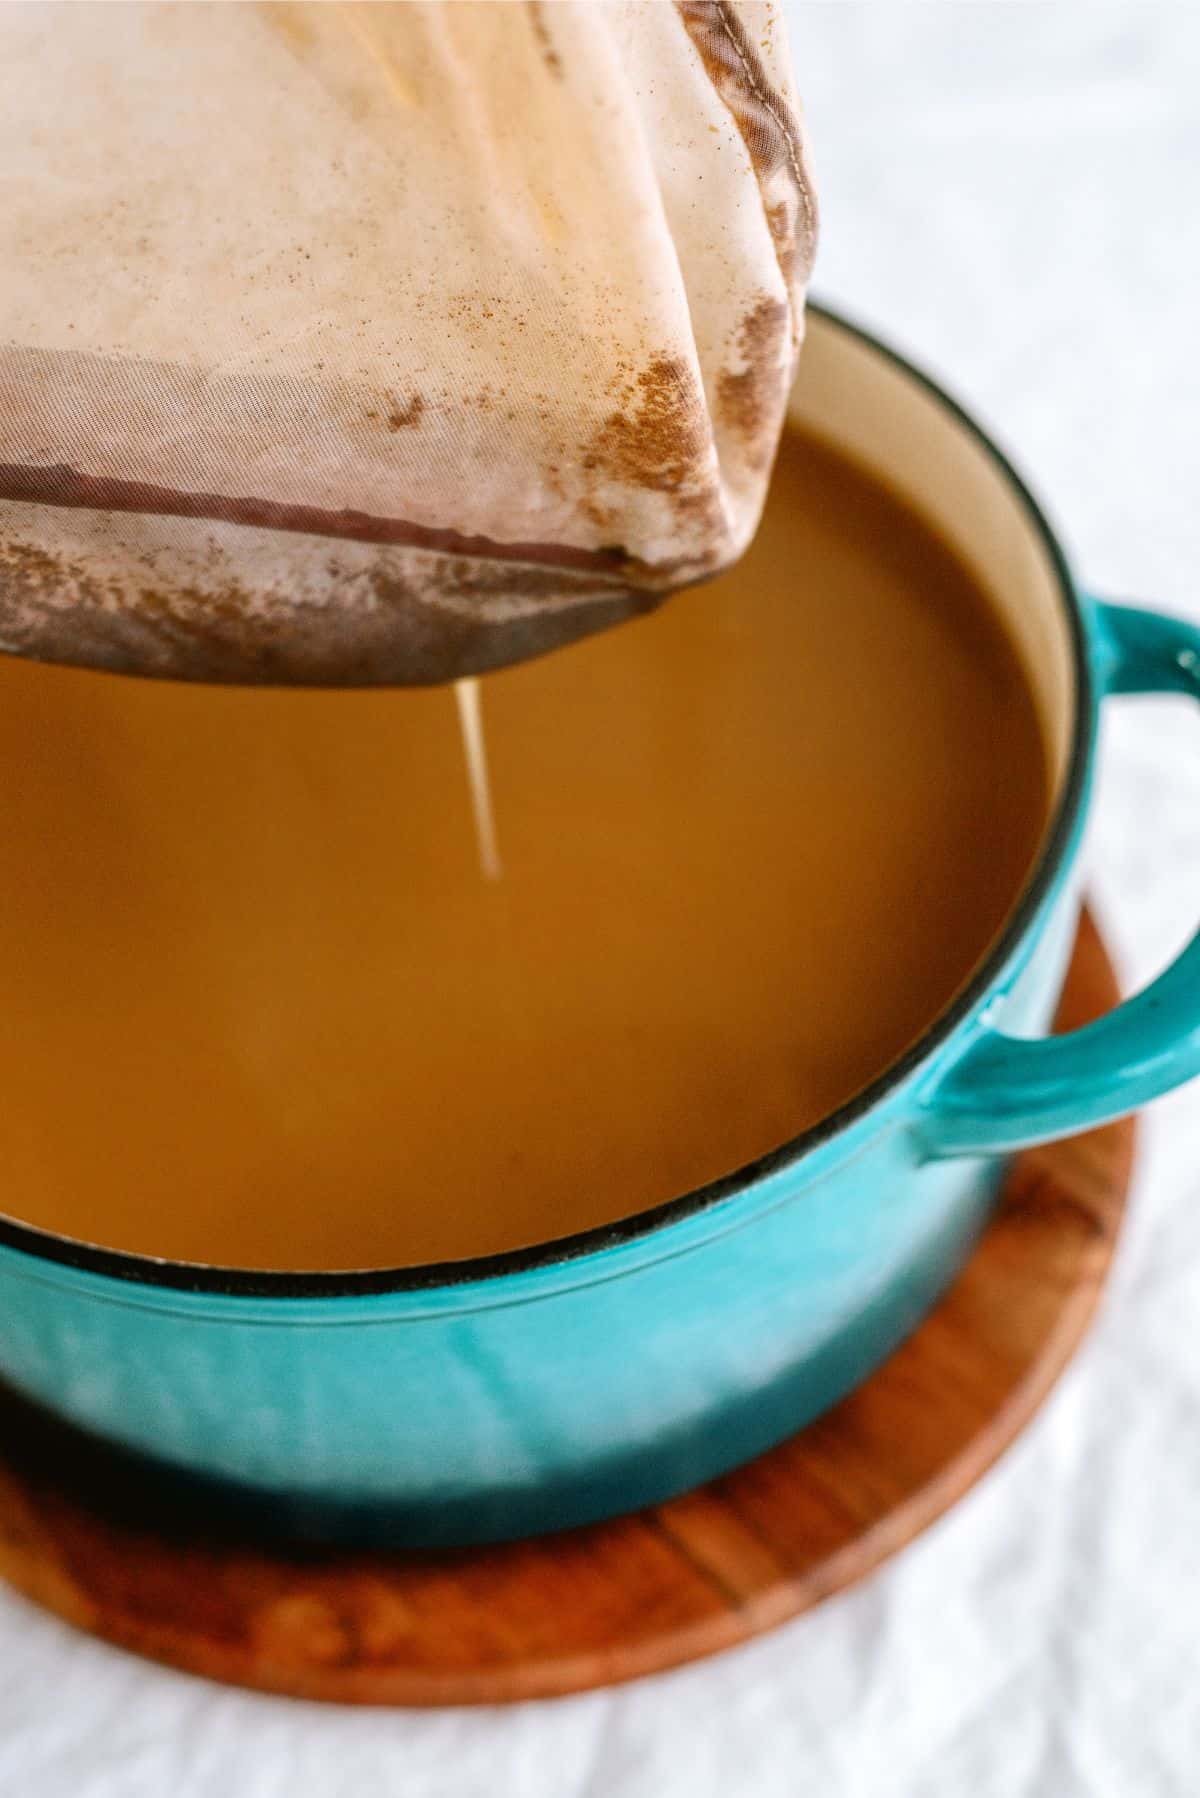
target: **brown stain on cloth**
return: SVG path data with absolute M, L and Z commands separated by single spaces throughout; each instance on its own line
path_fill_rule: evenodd
M 480 673 L 551 650 L 654 608 L 664 596 L 592 573 L 546 565 L 521 567 L 519 595 L 513 597 L 514 564 L 470 555 L 429 556 L 403 549 L 366 571 L 341 569 L 332 545 L 327 597 L 303 598 L 285 584 L 279 591 L 247 587 L 214 557 L 210 578 L 160 580 L 151 557 L 138 546 L 115 544 L 121 575 L 91 568 L 73 554 L 0 537 L 0 649 L 40 660 L 134 674 L 207 682 L 271 685 L 377 686 L 429 684 Z
M 807 278 L 814 260 L 818 222 L 815 196 L 806 165 L 801 125 L 786 95 L 771 83 L 758 49 L 746 31 L 736 6 L 725 0 L 675 0 L 676 10 L 714 86 L 731 113 L 745 143 L 764 198 L 765 213 L 782 275 L 789 290 Z M 791 190 L 787 200 L 768 198 L 768 186 L 773 188 L 781 176 Z
M 744 316 L 736 342 L 740 368 L 722 370 L 717 383 L 717 397 L 721 416 L 741 440 L 750 467 L 759 471 L 770 466 L 777 443 L 779 422 L 790 378 L 789 360 L 786 353 L 789 310 L 785 302 L 766 296 Z

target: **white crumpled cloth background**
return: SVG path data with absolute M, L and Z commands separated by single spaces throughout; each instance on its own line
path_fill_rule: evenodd
M 1200 1087 L 1161 1103 L 1145 1123 L 1136 1198 L 1106 1307 L 1085 1348 L 1026 1437 L 954 1512 L 868 1583 L 751 1646 L 673 1675 L 568 1701 L 476 1712 L 358 1713 L 253 1697 L 159 1670 L 75 1634 L 6 1592 L 0 1593 L 0 1795 L 15 1798 L 637 1798 L 1195 1798 L 1200 1781 Z M 799 83 L 810 113 L 825 215 L 818 288 L 924 360 L 988 421 L 1047 499 L 1084 578 L 1103 591 L 1200 614 L 1200 6 L 1137 0 L 793 0 L 789 7 Z M 1200 721 L 1181 703 L 1129 701 L 1111 710 L 1090 852 L 1095 891 L 1129 979 L 1144 980 L 1180 944 L 1200 911 Z

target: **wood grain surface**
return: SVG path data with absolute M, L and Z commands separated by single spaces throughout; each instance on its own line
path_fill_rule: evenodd
M 126 1457 L 87 1440 L 11 1395 L 0 1396 L 0 1571 L 22 1592 L 72 1622 L 124 1647 L 202 1675 L 268 1691 L 340 1702 L 410 1705 L 492 1702 L 566 1693 L 651 1673 L 747 1640 L 868 1574 L 962 1496 L 1028 1422 L 1079 1342 L 1103 1287 L 1128 1191 L 1134 1131 L 1130 1121 L 1021 1156 L 1012 1166 L 997 1213 L 958 1282 L 917 1331 L 855 1394 L 779 1448 L 697 1492 L 632 1517 L 551 1538 L 480 1549 L 421 1554 L 277 1550 L 145 1482 Z M 1106 1011 L 1117 999 L 1113 970 L 1092 921 L 1085 915 L 1058 1022 L 1066 1029 Z

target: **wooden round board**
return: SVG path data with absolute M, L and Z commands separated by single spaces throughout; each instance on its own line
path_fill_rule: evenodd
M 969 1488 L 1029 1420 L 1078 1344 L 1104 1285 L 1129 1185 L 1134 1129 L 1129 1121 L 1017 1159 L 995 1216 L 959 1281 L 918 1330 L 856 1393 L 779 1448 L 705 1488 L 644 1513 L 556 1537 L 480 1549 L 422 1554 L 272 1549 L 213 1530 L 210 1519 L 161 1509 L 123 1461 L 10 1396 L 0 1399 L 0 1571 L 25 1594 L 109 1641 L 199 1674 L 273 1692 L 341 1702 L 414 1705 L 490 1702 L 567 1693 L 658 1671 L 748 1639 L 859 1579 L 915 1536 Z M 1066 1029 L 1100 1014 L 1117 999 L 1113 970 L 1091 919 L 1083 919 L 1058 1019 Z

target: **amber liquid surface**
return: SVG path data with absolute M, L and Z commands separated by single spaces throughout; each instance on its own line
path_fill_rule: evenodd
M 926 526 L 868 478 L 815 443 L 785 442 L 760 536 L 737 571 L 640 621 L 481 683 L 503 878 L 481 879 L 454 699 L 449 691 L 322 693 L 184 688 L 0 660 L 0 1020 L 6 1213 L 97 1244 L 201 1262 L 285 1270 L 391 1266 L 498 1251 L 611 1221 L 733 1171 L 821 1119 L 886 1068 L 950 1001 L 1004 920 L 1034 859 L 1048 806 L 1043 737 L 1015 655 L 971 577 Z

